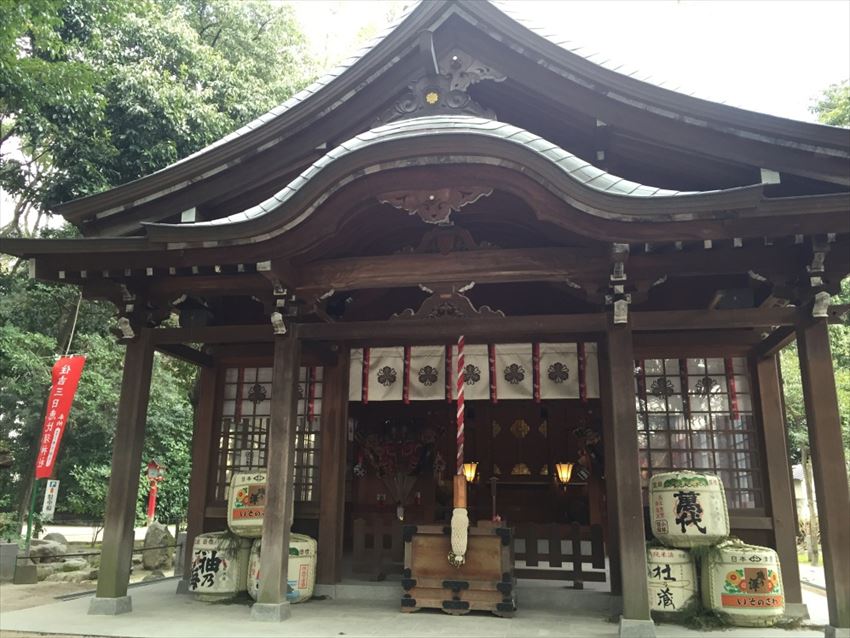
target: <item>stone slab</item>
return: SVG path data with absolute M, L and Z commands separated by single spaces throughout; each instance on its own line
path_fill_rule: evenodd
M 620 638 L 656 638 L 656 630 L 654 622 L 650 620 L 625 619 L 621 615 L 619 625 L 619 632 L 618 634 Z
M 0 542 L 0 582 L 11 582 L 14 578 L 15 570 L 19 548 L 18 543 L 12 543 Z
M 88 611 L 88 615 L 95 615 L 114 616 L 128 613 L 132 611 L 132 600 L 130 596 L 124 596 L 112 598 L 103 598 L 95 597 L 91 598 Z
M 189 584 L 188 580 L 181 578 L 177 583 L 176 594 L 181 595 L 188 594 L 190 593 Z
M 786 603 L 785 611 L 785 615 L 791 618 L 809 619 L 810 617 L 807 605 L 804 603 Z
M 291 606 L 288 601 L 280 603 L 254 603 L 251 607 L 250 620 L 260 622 L 280 622 L 291 618 Z
M 20 585 L 29 584 L 34 584 L 38 582 L 38 567 L 34 564 L 26 564 L 18 562 L 15 569 L 13 582 Z
M 827 625 L 824 630 L 824 634 L 825 638 L 850 638 L 850 628 L 846 627 L 835 627 Z

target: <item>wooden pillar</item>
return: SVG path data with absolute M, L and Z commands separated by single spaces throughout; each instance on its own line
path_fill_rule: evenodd
M 610 315 L 607 326 L 603 368 L 607 376 L 606 415 L 612 435 L 605 446 L 612 445 L 613 464 L 616 468 L 615 478 L 616 486 L 615 494 L 618 524 L 617 529 L 619 545 L 623 608 L 620 624 L 620 635 L 654 636 L 654 626 L 650 617 L 643 511 L 639 465 L 639 455 L 635 395 L 633 338 L 630 324 L 614 324 Z
M 120 398 L 113 447 L 113 453 L 106 508 L 104 532 L 96 595 L 90 602 L 89 614 L 111 615 L 129 612 L 132 608 L 131 599 L 127 594 L 131 565 L 134 536 L 134 527 L 142 460 L 142 456 L 153 360 L 153 351 L 150 329 L 142 328 L 136 340 L 126 346 Z
M 332 584 L 339 582 L 342 576 L 342 554 L 344 523 L 345 485 L 348 411 L 349 349 L 344 347 L 335 366 L 324 368 L 324 380 L 320 445 L 320 503 L 317 578 L 317 583 Z
M 257 601 L 251 608 L 251 619 L 262 621 L 282 621 L 289 617 L 290 611 L 287 596 L 287 577 L 291 523 L 294 504 L 294 464 L 300 347 L 296 325 L 292 325 L 288 335 L 275 335 L 270 421 L 268 439 L 266 502 L 262 533 L 262 547 L 260 571 L 263 575 Z
M 611 392 L 610 385 L 609 358 L 607 354 L 607 342 L 598 343 L 599 361 L 599 379 L 602 414 L 604 462 L 605 470 L 605 493 L 607 524 L 606 533 L 607 551 L 609 566 L 611 593 L 617 595 L 622 595 L 622 580 L 620 571 L 619 528 L 617 502 L 617 474 L 616 460 L 614 456 L 614 439 L 616 430 L 612 416 L 612 405 L 609 398 Z
M 774 531 L 775 545 L 781 565 L 783 585 L 787 604 L 803 605 L 796 545 L 795 498 L 789 470 L 789 460 L 786 439 L 778 361 L 776 355 L 755 361 L 756 382 L 759 410 L 763 435 L 769 502 Z
M 820 529 L 830 626 L 843 632 L 850 630 L 850 496 L 844 455 L 837 396 L 829 342 L 827 319 L 816 319 L 797 326 L 797 340 L 814 477 Z
M 205 513 L 208 498 L 210 465 L 214 426 L 213 422 L 216 397 L 217 378 L 218 368 L 202 367 L 199 372 L 198 392 L 193 432 L 191 457 L 192 459 L 189 492 L 186 543 L 184 550 L 184 570 L 182 583 L 186 584 L 191 573 L 194 538 L 203 533 Z M 177 590 L 182 592 L 182 586 Z

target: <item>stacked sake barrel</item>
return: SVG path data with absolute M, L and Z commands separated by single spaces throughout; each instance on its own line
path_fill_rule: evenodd
M 227 564 L 233 574 L 214 596 L 200 584 L 196 587 L 190 584 L 190 588 L 205 600 L 220 600 L 234 597 L 247 589 L 250 596 L 256 600 L 260 586 L 260 561 L 267 475 L 263 472 L 235 473 L 231 480 L 228 493 L 227 516 L 229 532 L 199 535 L 195 545 L 196 551 L 210 551 L 206 544 L 214 543 L 238 547 L 238 553 L 235 559 L 228 553 Z M 308 536 L 297 534 L 291 534 L 289 549 L 287 581 L 287 599 L 294 603 L 306 601 L 312 596 L 315 584 L 317 542 Z
M 730 528 L 727 503 L 722 483 L 717 476 L 686 471 L 675 471 L 651 476 L 649 494 L 653 536 L 665 546 L 647 549 L 648 579 L 651 610 L 656 615 L 672 617 L 696 603 L 698 591 L 696 565 L 692 550 L 705 547 L 707 551 L 700 550 L 702 603 L 707 609 L 724 613 L 735 626 L 770 626 L 785 612 L 778 558 L 774 550 L 728 540 Z
M 195 539 L 193 546 L 192 566 L 189 587 L 199 600 L 207 602 L 218 602 L 231 599 L 245 591 L 249 558 L 251 547 L 251 540 L 235 536 L 227 532 L 213 532 L 198 535 Z
M 315 584 L 315 580 L 317 549 L 317 541 L 308 536 L 292 533 L 290 538 L 287 577 L 287 600 L 292 603 L 304 602 L 312 597 Z M 260 563 L 262 547 L 262 539 L 256 539 L 251 548 L 248 570 L 247 586 L 249 595 L 257 601 L 260 587 Z

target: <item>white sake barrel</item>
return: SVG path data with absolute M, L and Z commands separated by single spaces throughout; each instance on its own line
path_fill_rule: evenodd
M 317 553 L 317 541 L 308 536 L 293 533 L 290 538 L 288 567 L 287 574 L 287 599 L 292 603 L 304 602 L 314 594 Z M 260 587 L 260 563 L 262 539 L 256 539 L 251 548 L 248 570 L 248 594 L 257 601 Z
M 762 627 L 772 625 L 784 614 L 785 607 L 784 594 L 778 557 L 773 549 L 745 544 L 739 541 L 730 541 L 713 548 L 702 562 L 702 580 L 701 584 L 703 604 L 706 608 L 726 614 L 734 625 Z
M 647 551 L 647 568 L 650 608 L 653 613 L 664 614 L 676 614 L 697 601 L 698 586 L 694 559 L 687 550 L 662 547 L 649 547 Z
M 250 540 L 234 536 L 227 532 L 213 532 L 199 535 L 195 539 L 193 546 L 192 567 L 190 577 L 190 591 L 196 594 L 199 600 L 213 602 L 233 598 L 246 590 L 247 573 L 250 550 Z
M 265 508 L 266 482 L 266 472 L 252 472 L 250 473 L 235 473 L 231 479 L 228 495 L 227 513 L 228 527 L 235 535 L 251 538 L 259 538 L 262 533 L 262 527 Z
M 682 471 L 654 474 L 650 479 L 649 493 L 653 535 L 665 546 L 683 548 L 713 545 L 729 537 L 729 519 L 726 498 L 722 483 L 716 475 Z

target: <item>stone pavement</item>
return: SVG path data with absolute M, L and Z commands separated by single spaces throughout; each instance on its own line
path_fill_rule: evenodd
M 206 604 L 195 601 L 191 596 L 174 595 L 176 580 L 167 579 L 131 588 L 134 609 L 133 613 L 112 617 L 87 615 L 89 596 L 3 613 L 0 617 L 0 630 L 3 636 L 19 636 L 18 632 L 57 633 L 62 635 L 207 637 L 274 636 L 392 636 L 405 637 L 524 638 L 562 636 L 613 638 L 617 637 L 617 625 L 608 621 L 605 613 L 582 610 L 580 603 L 572 610 L 522 608 L 522 591 L 519 598 L 520 610 L 514 619 L 503 619 L 480 613 L 457 617 L 449 616 L 437 611 L 423 611 L 411 614 L 400 614 L 397 601 L 385 599 L 367 600 L 318 600 L 292 606 L 292 618 L 281 624 L 250 622 L 248 604 Z M 823 636 L 821 631 L 810 629 L 791 631 L 779 629 L 736 629 L 718 633 L 718 638 L 814 638 Z M 674 625 L 664 624 L 656 627 L 659 638 L 675 638 L 702 635 Z

